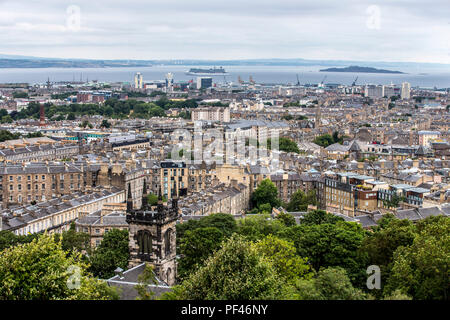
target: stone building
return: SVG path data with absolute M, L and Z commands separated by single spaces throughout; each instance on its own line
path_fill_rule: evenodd
M 90 238 L 91 247 L 96 248 L 101 242 L 105 234 L 113 229 L 128 230 L 128 224 L 126 221 L 126 203 L 104 203 L 102 209 L 81 217 L 75 222 L 76 231 L 89 234 Z
M 11 205 L 19 205 L 36 202 L 45 201 L 62 195 L 71 194 L 75 192 L 93 189 L 98 186 L 105 187 L 115 187 L 125 190 L 127 185 L 130 185 L 134 201 L 134 207 L 139 208 L 141 204 L 142 188 L 143 182 L 145 175 L 145 169 L 137 166 L 130 161 L 123 163 L 109 163 L 81 161 L 79 162 L 34 162 L 18 164 L 9 164 L 11 163 L 0 164 L 0 201 L 4 209 Z
M 80 149 L 78 144 L 71 143 L 69 144 L 47 144 L 32 146 L 28 146 L 24 144 L 23 146 L 14 148 L 12 147 L 5 148 L 0 150 L 0 161 L 12 162 L 19 163 L 31 161 L 50 161 L 54 160 L 70 158 L 80 153 Z
M 209 215 L 215 213 L 225 213 L 233 215 L 237 215 L 245 213 L 249 206 L 250 194 L 248 185 L 240 183 L 233 179 L 229 184 L 223 183 L 217 184 L 205 190 L 198 191 L 180 199 L 179 204 L 183 216 L 200 216 Z
M 17 235 L 26 235 L 30 233 L 35 233 L 47 231 L 49 233 L 59 233 L 69 229 L 71 223 L 77 219 L 102 209 L 103 205 L 107 203 L 119 203 L 125 201 L 124 191 L 113 187 L 111 188 L 97 188 L 96 190 L 83 192 L 77 192 L 34 205 L 28 205 L 19 207 L 12 209 L 5 209 L 0 212 L 0 218 L 2 221 L 2 227 L 0 230 L 8 230 L 13 232 Z
M 129 267 L 131 268 L 145 262 L 149 262 L 154 268 L 155 275 L 169 285 L 174 285 L 176 280 L 177 267 L 176 262 L 176 223 L 179 216 L 178 201 L 176 197 L 172 197 L 171 205 L 163 204 L 161 195 L 159 198 L 155 211 L 148 206 L 145 193 L 143 197 L 141 210 L 133 210 L 132 197 L 129 191 L 127 201 L 127 211 L 126 220 L 129 225 L 129 242 L 130 256 Z

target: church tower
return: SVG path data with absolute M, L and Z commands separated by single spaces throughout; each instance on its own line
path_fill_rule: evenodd
M 142 207 L 138 210 L 129 209 L 127 205 L 127 213 L 126 220 L 129 225 L 129 243 L 130 255 L 129 268 L 133 267 L 144 262 L 148 262 L 154 267 L 154 271 L 157 277 L 169 285 L 174 285 L 176 277 L 176 223 L 179 216 L 178 201 L 176 197 L 171 200 L 171 206 L 163 204 L 161 195 L 159 195 L 156 212 L 148 207 L 146 186 L 144 184 Z

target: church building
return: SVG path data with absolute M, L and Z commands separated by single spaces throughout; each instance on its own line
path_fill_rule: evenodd
M 163 203 L 162 199 L 160 194 L 156 208 L 148 206 L 147 195 L 147 187 L 144 179 L 142 205 L 140 209 L 133 209 L 133 200 L 128 186 L 127 209 L 126 221 L 129 225 L 129 246 L 130 254 L 129 269 L 146 262 L 150 263 L 154 268 L 155 275 L 170 286 L 175 285 L 176 279 L 176 223 L 179 216 L 178 199 L 172 196 L 171 204 Z

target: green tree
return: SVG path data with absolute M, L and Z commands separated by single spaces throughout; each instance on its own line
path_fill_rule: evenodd
M 271 214 L 272 210 L 272 207 L 270 203 L 267 203 L 259 205 L 258 210 L 261 213 L 267 214 Z
M 80 124 L 81 129 L 82 128 L 85 128 L 90 126 L 91 125 L 89 121 L 85 120 Z
M 332 144 L 337 143 L 343 144 L 343 136 L 339 136 L 339 134 L 336 130 L 334 133 L 333 131 L 333 135 L 327 134 L 322 135 L 315 138 L 313 142 L 325 148 Z
M 40 300 L 75 299 L 117 299 L 118 295 L 115 289 L 110 287 L 104 282 L 92 278 L 87 271 L 87 264 L 82 262 L 80 253 L 68 255 L 63 249 L 60 242 L 56 242 L 52 236 L 43 235 L 29 243 L 22 244 L 8 248 L 0 253 L 0 300 Z
M 203 265 L 204 261 L 215 251 L 221 247 L 221 243 L 225 238 L 224 234 L 218 229 L 214 227 L 203 227 L 192 230 L 187 230 L 180 242 L 180 248 L 179 253 L 181 257 L 178 264 L 178 275 L 180 279 L 184 279 L 198 268 Z
M 67 119 L 67 120 L 72 121 L 74 121 L 76 118 L 74 113 L 72 112 L 68 114 Z
M 300 257 L 306 257 L 316 271 L 322 268 L 333 267 L 343 267 L 354 284 L 359 283 L 360 287 L 364 283 L 366 276 L 365 271 L 367 267 L 367 261 L 365 253 L 359 250 L 365 235 L 365 232 L 359 224 L 352 222 L 339 221 L 334 224 L 328 223 L 309 225 L 298 225 L 285 229 L 278 234 L 279 237 L 293 242 Z
M 39 234 L 19 235 L 15 235 L 13 232 L 5 230 L 1 231 L 0 232 L 0 252 L 7 248 L 20 244 L 29 243 L 39 236 L 41 235 Z
M 299 280 L 296 284 L 296 294 L 298 299 L 303 300 L 366 300 L 366 295 L 361 290 L 354 288 L 345 270 L 336 266 L 335 268 L 328 268 L 320 270 L 315 278 L 308 280 Z
M 20 134 L 14 134 L 7 130 L 0 130 L 0 142 L 17 139 L 20 137 Z
M 309 225 L 330 224 L 335 224 L 340 221 L 344 221 L 344 219 L 335 215 L 325 212 L 327 211 L 321 210 L 313 210 L 304 215 L 301 220 L 301 224 L 304 225 Z
M 276 235 L 285 229 L 286 227 L 281 219 L 271 219 L 270 215 L 262 214 L 257 215 L 244 218 L 238 220 L 237 225 L 237 233 L 245 237 L 246 239 L 254 241 L 262 239 L 271 234 Z
M 111 124 L 107 121 L 109 120 L 102 120 L 101 125 L 100 123 L 100 128 L 110 128 L 111 126 Z
M 279 150 L 283 151 L 288 152 L 300 153 L 300 151 L 297 144 L 292 140 L 288 138 L 282 137 L 278 137 L 280 138 L 274 141 L 278 141 L 278 146 Z M 270 151 L 272 148 L 272 139 L 270 138 L 268 139 L 267 140 L 267 147 Z
M 299 257 L 293 244 L 285 240 L 280 239 L 270 234 L 265 238 L 255 243 L 256 250 L 270 261 L 271 261 L 278 275 L 284 279 L 288 283 L 294 283 L 299 279 L 308 279 L 312 277 L 313 273 L 310 266 L 307 263 L 307 259 Z
M 90 264 L 91 262 L 90 270 L 94 275 L 102 279 L 106 279 L 114 276 L 114 270 L 118 267 L 125 269 L 127 268 L 129 257 L 129 239 L 128 230 L 112 229 L 104 235 L 103 239 L 100 244 L 93 253 L 90 258 Z
M 450 284 L 449 280 L 450 242 L 450 220 L 444 216 L 438 217 L 431 217 L 424 220 L 421 226 L 418 226 L 419 232 L 414 239 L 410 246 L 401 246 L 394 252 L 393 261 L 391 272 L 384 290 L 385 294 L 391 294 L 397 289 L 415 299 L 422 300 L 422 299 L 445 300 L 449 300 L 449 288 Z
M 13 93 L 13 98 L 27 98 L 29 97 L 27 92 L 21 91 L 16 91 L 14 92 Z
M 269 179 L 263 179 L 254 191 L 251 196 L 251 200 L 253 207 L 259 208 L 260 205 L 268 203 L 273 207 L 278 207 L 281 203 L 278 197 L 278 192 L 277 188 L 273 182 Z
M 200 268 L 181 284 L 182 289 L 178 289 L 179 293 L 179 298 L 185 299 L 202 300 L 244 300 L 267 299 L 276 299 L 283 296 L 283 282 L 278 275 L 271 263 L 258 252 L 251 243 L 238 236 L 234 236 L 223 244 L 222 248 L 215 252 L 206 262 L 204 266 Z
M 158 196 L 152 193 L 151 193 L 147 195 L 148 204 L 151 206 L 153 206 L 157 205 L 158 200 Z M 167 202 L 167 198 L 164 196 L 162 196 L 162 200 L 163 202 Z
M 90 248 L 90 238 L 89 234 L 83 232 L 79 232 L 75 231 L 75 224 L 76 223 L 72 222 L 69 230 L 61 232 L 63 234 L 55 234 L 55 240 L 61 240 L 63 250 L 69 252 L 77 251 L 82 253 L 88 251 Z
M 12 123 L 13 121 L 13 120 L 10 115 L 6 115 L 1 118 L 1 123 Z
M 300 189 L 299 188 L 291 197 L 291 201 L 287 204 L 286 209 L 291 212 L 300 211 L 307 211 L 308 205 L 316 205 L 316 197 L 315 192 L 314 190 L 310 190 L 307 195 Z
M 281 221 L 286 227 L 288 227 L 296 225 L 296 221 L 294 217 L 290 214 L 282 212 L 276 216 L 275 219 L 277 219 Z

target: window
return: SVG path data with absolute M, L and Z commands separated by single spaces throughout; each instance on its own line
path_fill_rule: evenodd
M 169 229 L 165 232 L 164 237 L 164 245 L 165 255 L 169 255 L 171 251 L 171 240 L 172 234 L 171 236 L 172 230 L 173 229 Z
M 42 175 L 42 180 L 45 180 L 45 175 Z
M 96 228 L 98 229 L 95 229 L 95 233 L 98 234 L 100 233 L 100 229 Z
M 150 255 L 152 246 L 152 241 L 150 232 L 147 230 L 140 230 L 137 235 L 138 250 L 139 254 L 146 255 Z
M 42 190 L 45 190 L 45 184 L 42 184 Z
M 19 181 L 21 181 L 21 176 L 18 176 L 17 179 Z
M 21 191 L 22 189 L 22 188 L 21 184 L 18 184 L 18 190 Z

